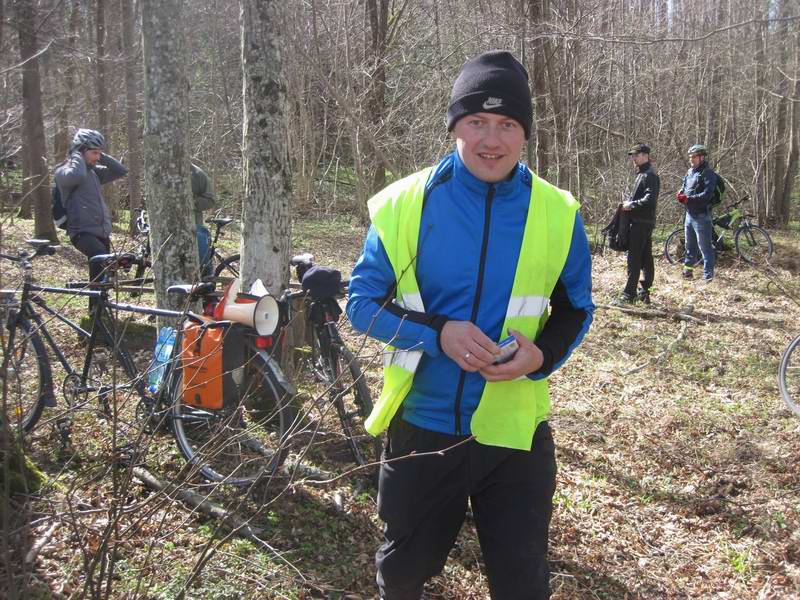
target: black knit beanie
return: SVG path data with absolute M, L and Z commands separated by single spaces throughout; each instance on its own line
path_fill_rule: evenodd
M 526 140 L 530 135 L 532 120 L 532 100 L 528 82 L 528 72 L 510 52 L 496 50 L 482 54 L 467 61 L 462 68 L 453 86 L 447 116 L 448 131 L 452 130 L 460 118 L 474 113 L 485 112 L 501 114 L 515 119 L 523 126 Z

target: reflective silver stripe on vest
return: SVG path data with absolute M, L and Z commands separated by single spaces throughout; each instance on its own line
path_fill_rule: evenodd
M 425 311 L 420 292 L 412 293 L 404 292 L 402 295 L 402 300 L 398 302 L 399 305 L 408 310 L 412 310 L 418 312 L 423 312 Z
M 394 365 L 412 373 L 414 373 L 423 354 L 423 351 L 415 350 L 402 350 L 397 349 L 384 352 L 384 368 Z
M 549 304 L 549 298 L 541 296 L 521 296 L 517 297 L 512 297 L 509 301 L 506 318 L 515 317 L 539 317 L 545 312 Z
M 385 369 L 392 365 L 397 366 L 414 374 L 424 352 L 420 350 L 405 350 L 395 349 L 391 351 L 385 351 L 383 359 Z M 420 292 L 402 292 L 402 300 L 396 300 L 396 303 L 404 309 L 424 313 L 424 307 Z

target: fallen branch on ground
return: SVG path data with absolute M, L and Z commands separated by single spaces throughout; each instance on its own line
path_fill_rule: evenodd
M 147 470 L 142 467 L 133 467 L 133 475 L 149 488 L 176 499 L 195 510 L 220 521 L 227 527 L 246 538 L 260 542 L 258 536 L 262 535 L 263 531 L 250 525 L 243 519 L 209 500 L 204 496 L 190 490 L 182 488 L 172 483 L 163 481 Z
M 689 324 L 687 320 L 682 323 L 681 329 L 677 337 L 673 340 L 668 345 L 661 353 L 656 356 L 652 357 L 646 362 L 622 374 L 623 377 L 633 374 L 642 370 L 649 366 L 662 361 L 670 354 L 677 344 L 679 344 L 684 338 Z
M 27 554 L 25 555 L 24 562 L 26 565 L 30 565 L 34 563 L 36 558 L 42 549 L 53 536 L 60 523 L 57 521 L 52 524 L 42 536 L 35 540 Z
M 597 304 L 596 308 L 616 310 L 626 313 L 649 318 L 656 317 L 664 317 L 676 320 L 687 321 L 698 323 L 707 324 L 706 320 L 693 316 L 694 307 L 690 305 L 682 308 L 676 311 L 671 311 L 659 309 L 642 309 L 630 307 L 621 307 L 604 304 Z

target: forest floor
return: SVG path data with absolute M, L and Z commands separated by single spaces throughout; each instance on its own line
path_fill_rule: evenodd
M 588 335 L 565 366 L 551 377 L 552 417 L 559 467 L 550 549 L 553 599 L 653 599 L 676 598 L 753 599 L 800 598 L 800 420 L 785 409 L 776 386 L 780 353 L 798 332 L 800 285 L 800 238 L 796 231 L 775 233 L 776 251 L 771 272 L 759 271 L 723 256 L 712 285 L 680 279 L 680 270 L 659 257 L 653 304 L 644 314 L 627 313 L 606 306 L 624 285 L 624 254 L 608 253 L 594 256 L 595 321 Z M 131 479 L 127 468 L 110 459 L 113 423 L 87 415 L 75 418 L 72 448 L 62 453 L 51 417 L 26 438 L 27 451 L 49 479 L 38 493 L 15 497 L 5 517 L 0 560 L 0 596 L 24 598 L 194 598 L 199 599 L 304 598 L 374 598 L 374 551 L 381 539 L 381 524 L 376 514 L 376 492 L 369 478 L 356 472 L 326 484 L 275 479 L 268 488 L 246 493 L 188 483 L 262 530 L 260 541 L 227 534 L 219 523 Z M 318 262 L 349 271 L 360 250 L 364 230 L 340 218 L 295 222 L 293 248 L 314 253 Z M 430 583 L 426 597 L 458 600 L 489 597 L 473 522 L 469 518 L 442 574 Z M 153 434 L 141 463 L 162 479 L 178 476 L 182 462 L 168 433 Z M 67 244 L 54 256 L 37 260 L 37 278 L 54 283 L 83 277 L 85 260 Z M 31 222 L 19 221 L 2 228 L 2 248 L 16 248 L 31 232 Z M 347 472 L 348 463 L 322 457 L 319 467 L 332 472 Z M 376 346 L 351 337 L 348 343 L 368 358 Z M 2 287 L 12 287 L 17 274 L 2 265 Z M 374 393 L 378 392 L 379 368 L 367 373 Z M 140 343 L 140 359 L 146 361 L 152 340 Z M 79 314 L 85 306 L 76 300 L 63 310 Z M 675 312 L 690 312 L 695 320 L 674 319 Z M 22 564 L 33 548 L 34 560 Z

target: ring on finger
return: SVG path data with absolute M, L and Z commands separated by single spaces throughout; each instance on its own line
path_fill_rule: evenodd
M 468 352 L 464 355 L 464 359 L 467 360 L 470 358 L 471 354 Z

